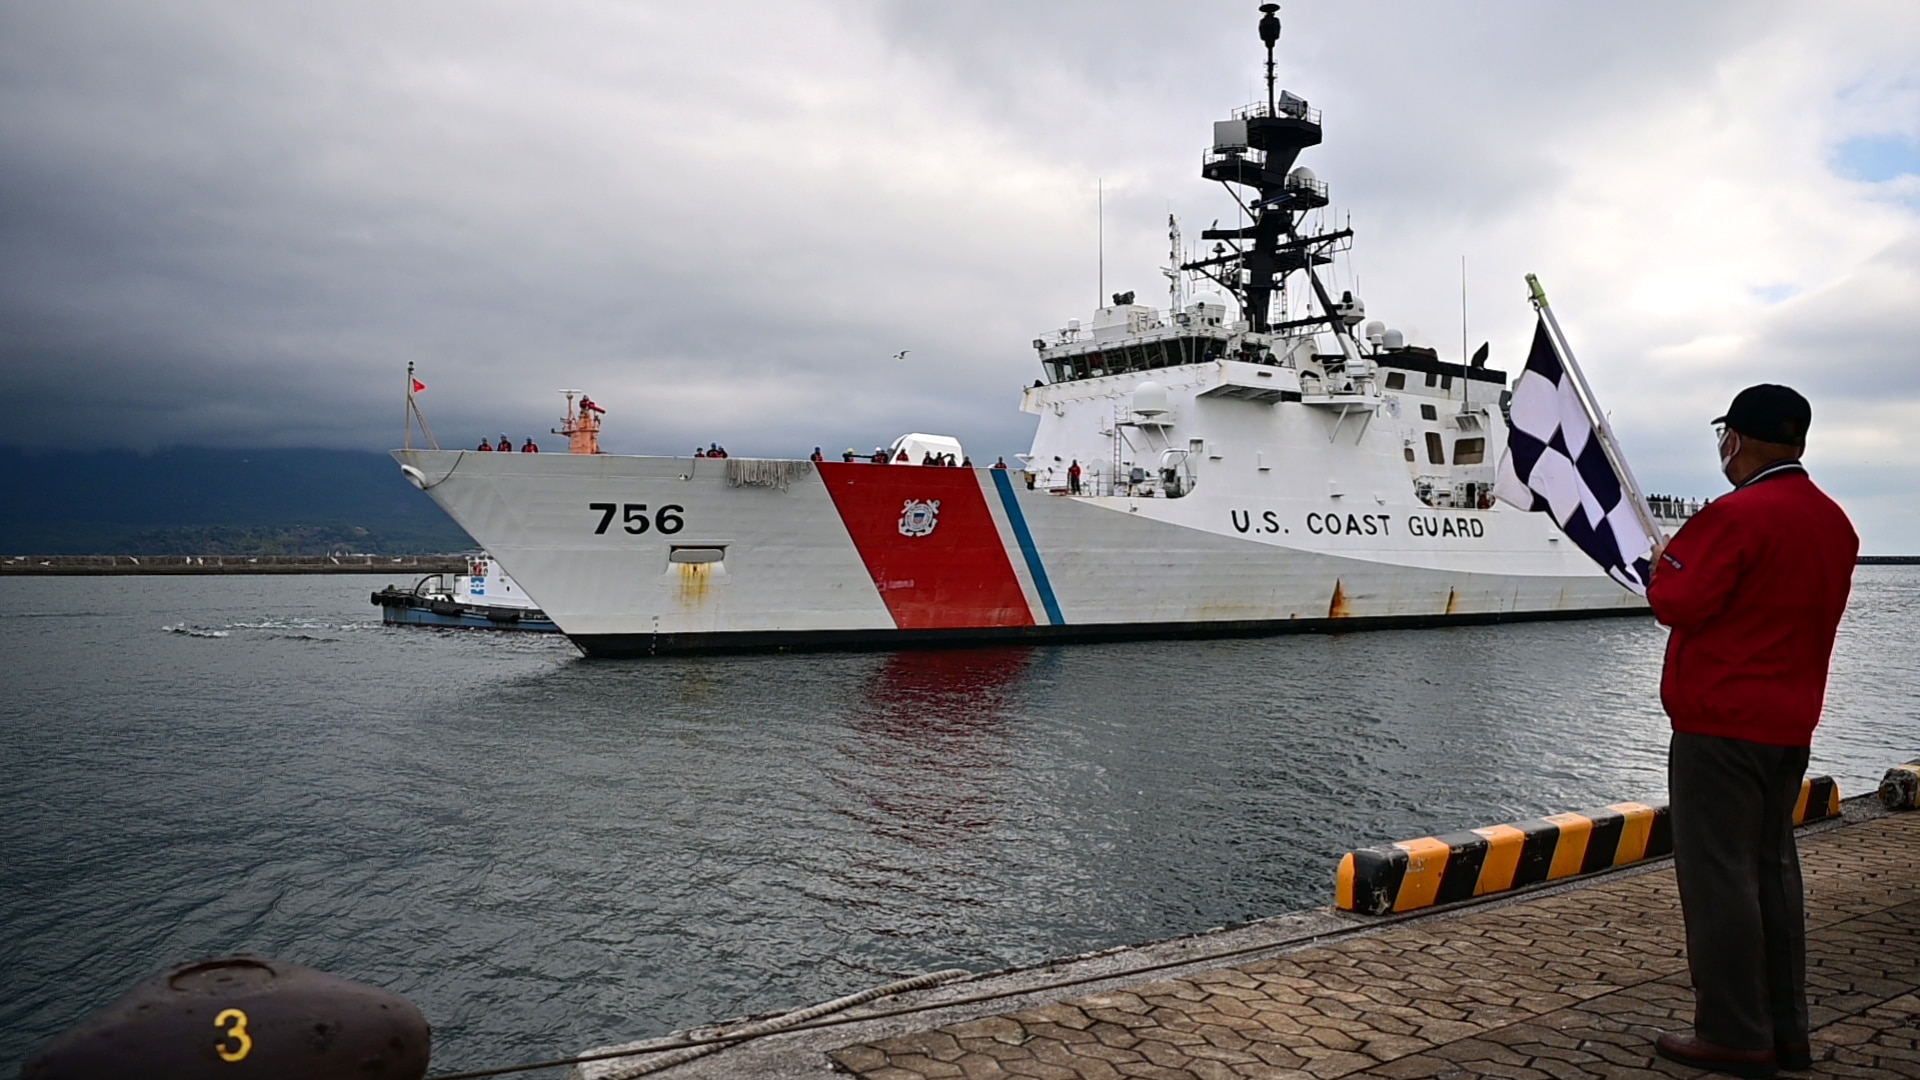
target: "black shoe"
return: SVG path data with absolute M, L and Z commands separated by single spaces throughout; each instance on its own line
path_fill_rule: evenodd
M 1742 1077 L 1763 1079 L 1775 1076 L 1778 1070 L 1775 1050 L 1742 1050 L 1721 1046 L 1692 1035 L 1664 1033 L 1656 1039 L 1656 1051 L 1660 1056 L 1688 1066 Z

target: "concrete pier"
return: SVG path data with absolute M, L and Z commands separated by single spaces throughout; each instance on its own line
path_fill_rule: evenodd
M 1514 896 L 1380 920 L 1322 909 L 1225 931 L 988 976 L 880 1002 L 802 1031 L 759 1039 L 661 1073 L 673 1077 L 816 1077 L 851 1074 L 864 1080 L 1196 1078 L 1503 1077 L 1525 1080 L 1703 1075 L 1654 1057 L 1652 1043 L 1659 1031 L 1689 1028 L 1692 1005 L 1671 861 L 1663 860 Z M 1810 926 L 1808 968 L 1816 1065 L 1812 1076 L 1920 1077 L 1920 813 L 1891 814 L 1870 798 L 1848 800 L 1842 818 L 1800 833 Z M 581 1077 L 611 1076 L 644 1058 L 581 1066 Z
M 354 554 L 309 556 L 303 555 L 214 555 L 194 556 L 178 555 L 22 556 L 0 557 L 0 576 L 198 575 L 315 574 L 373 574 L 422 575 L 430 573 L 466 573 L 466 557 L 458 555 L 421 555 L 389 556 Z

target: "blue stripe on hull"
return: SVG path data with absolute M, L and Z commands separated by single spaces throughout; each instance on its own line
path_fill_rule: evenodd
M 1058 627 L 1065 623 L 1045 569 L 1015 496 L 1009 471 L 1005 469 L 990 469 L 995 485 L 1035 586 L 1041 598 L 1050 624 Z

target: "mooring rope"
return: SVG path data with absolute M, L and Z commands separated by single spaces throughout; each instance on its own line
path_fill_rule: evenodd
M 717 1033 L 716 1037 L 730 1040 L 674 1050 L 653 1059 L 607 1073 L 603 1080 L 630 1080 L 709 1055 L 748 1039 L 780 1032 L 820 1017 L 884 997 L 929 987 L 971 975 L 970 970 L 948 969 L 904 979 L 818 1004 L 734 1030 Z M 652 1054 L 658 1051 L 632 1051 L 636 1054 Z
M 947 969 L 902 979 L 731 1030 L 642 1049 L 605 1050 L 559 1059 L 431 1076 L 427 1080 L 469 1080 L 646 1055 L 665 1055 L 606 1075 L 601 1080 L 629 1080 L 706 1056 L 756 1037 L 783 1032 L 833 1013 L 883 998 L 974 975 L 966 969 Z

